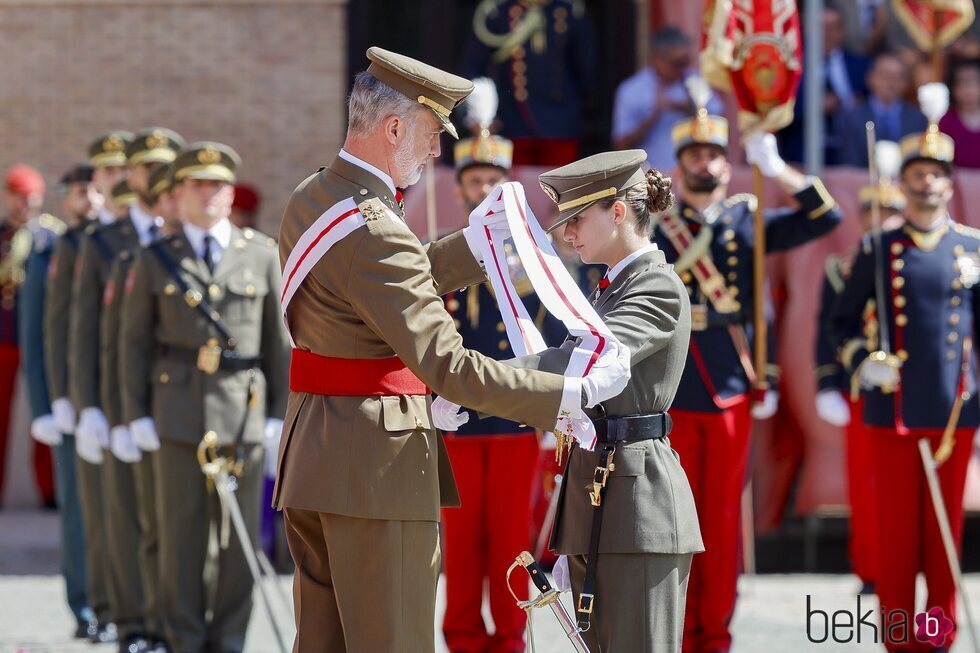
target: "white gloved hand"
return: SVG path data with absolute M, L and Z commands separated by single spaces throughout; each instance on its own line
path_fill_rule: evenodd
M 816 397 L 816 410 L 819 417 L 824 421 L 832 425 L 840 427 L 847 426 L 850 422 L 851 417 L 848 403 L 838 390 L 828 389 L 819 392 Z
M 111 449 L 113 455 L 119 460 L 125 463 L 134 463 L 139 462 L 142 458 L 142 453 L 140 449 L 136 444 L 129 428 L 125 426 L 117 426 L 110 429 Z
M 30 427 L 30 432 L 32 436 L 37 442 L 50 446 L 56 446 L 62 444 L 62 434 L 55 423 L 54 416 L 50 415 L 43 415 L 33 420 Z
M 567 556 L 561 554 L 558 558 L 553 568 L 552 573 L 555 587 L 559 592 L 571 591 L 571 584 Z
M 69 399 L 63 397 L 54 400 L 51 405 L 53 418 L 56 426 L 62 434 L 70 434 L 74 432 L 76 421 L 75 411 Z
M 960 273 L 960 280 L 964 288 L 971 288 L 980 281 L 980 264 L 975 255 L 965 255 L 957 258 L 956 264 Z
M 455 432 L 459 427 L 468 422 L 469 418 L 468 412 L 462 409 L 460 405 L 448 401 L 440 396 L 433 401 L 431 408 L 433 425 L 438 429 L 447 432 Z
M 630 353 L 626 347 L 610 347 L 596 362 L 586 376 L 582 378 L 582 388 L 585 394 L 585 407 L 592 407 L 601 402 L 617 396 L 626 388 L 630 378 Z
M 787 163 L 779 156 L 775 135 L 765 132 L 755 132 L 745 139 L 745 152 L 748 163 L 756 165 L 765 177 L 776 177 L 782 174 L 787 168 Z
M 561 432 L 568 438 L 575 439 L 584 450 L 593 451 L 596 437 L 595 426 L 591 420 L 587 418 L 578 418 L 560 417 L 557 422 L 555 429 L 556 432 Z M 566 446 L 570 445 L 570 441 L 566 441 Z
M 779 395 L 778 391 L 774 390 L 767 390 L 764 395 L 762 403 L 754 403 L 751 409 L 751 414 L 754 419 L 759 420 L 766 420 L 773 416 L 778 409 Z
M 105 417 L 101 410 L 92 406 L 81 411 L 78 424 L 75 429 L 76 443 L 76 451 L 83 460 L 92 464 L 101 464 L 103 460 L 103 452 L 104 444 L 109 444 L 109 428 Z
M 897 367 L 887 362 L 868 359 L 860 366 L 859 377 L 862 388 L 869 390 L 873 388 L 878 388 L 887 387 L 894 390 L 900 384 L 900 375 Z
M 265 477 L 274 478 L 277 472 L 278 454 L 284 423 L 281 419 L 270 417 L 266 419 L 263 436 L 264 460 L 264 467 Z
M 160 441 L 155 427 L 155 423 L 152 417 L 142 417 L 131 422 L 129 426 L 133 441 L 141 450 L 149 452 L 160 450 Z

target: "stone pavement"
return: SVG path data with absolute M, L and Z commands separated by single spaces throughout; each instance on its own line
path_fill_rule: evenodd
M 109 645 L 96 646 L 70 640 L 71 618 L 64 602 L 62 581 L 58 575 L 57 522 L 53 513 L 0 511 L 0 653 L 114 653 L 116 649 Z M 859 584 L 855 577 L 846 575 L 772 575 L 741 578 L 740 599 L 734 621 L 735 653 L 799 652 L 832 653 L 847 651 L 883 651 L 882 647 L 867 642 L 874 634 L 867 625 L 861 631 L 862 644 L 825 642 L 819 644 L 808 642 L 806 626 L 807 594 L 811 597 L 811 608 L 829 613 L 844 609 L 854 614 L 857 608 L 855 592 Z M 567 653 L 571 650 L 550 611 L 539 610 L 532 616 L 538 653 Z M 267 617 L 256 596 L 256 605 L 247 639 L 246 653 L 279 653 Z M 976 611 L 980 609 L 980 574 L 967 577 L 967 588 Z M 820 640 L 827 632 L 818 612 L 811 621 L 811 637 Z M 968 653 L 971 648 L 964 628 L 952 653 Z M 861 597 L 861 613 L 871 610 L 874 618 L 878 608 L 876 599 Z M 280 624 L 291 630 L 291 617 L 285 608 L 277 607 L 276 612 Z M 855 634 L 853 627 L 837 630 L 838 640 Z M 289 577 L 281 577 L 278 582 L 288 595 Z M 439 653 L 445 653 L 436 624 Z M 444 603 L 440 586 L 439 614 Z

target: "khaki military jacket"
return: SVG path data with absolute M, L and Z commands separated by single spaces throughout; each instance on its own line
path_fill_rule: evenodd
M 110 277 L 113 263 L 119 252 L 139 248 L 139 238 L 131 218 L 127 217 L 106 225 L 89 225 L 81 242 L 75 266 L 69 323 L 69 392 L 73 405 L 79 411 L 88 407 L 101 407 L 100 346 L 100 329 L 104 289 Z
M 75 265 L 81 239 L 86 226 L 82 224 L 67 230 L 56 242 L 49 268 L 45 294 L 44 331 L 45 364 L 49 395 L 52 400 L 69 397 L 68 369 L 69 357 L 69 321 Z
M 111 272 L 103 293 L 103 305 L 100 323 L 100 397 L 103 411 L 111 428 L 125 423 L 122 412 L 122 394 L 119 358 L 119 342 L 124 286 L 127 275 L 134 261 L 134 252 L 123 249 L 113 264 Z
M 622 394 L 601 404 L 609 417 L 668 411 L 676 393 L 687 356 L 691 330 L 689 297 L 682 282 L 659 249 L 644 253 L 628 264 L 594 302 L 597 312 L 615 336 L 629 349 L 631 356 L 631 379 Z M 688 553 L 704 551 L 693 495 L 676 453 L 666 439 L 631 443 L 617 447 L 604 499 L 604 509 L 599 551 L 607 553 Z M 574 447 L 565 472 L 550 545 L 561 554 L 588 554 L 593 512 L 589 494 L 600 454 Z M 513 365 L 551 370 L 564 370 L 571 350 L 567 345 L 510 361 Z
M 288 383 L 289 349 L 279 310 L 278 294 L 280 274 L 274 241 L 251 230 L 232 229 L 232 238 L 213 274 L 193 250 L 184 232 L 163 238 L 141 249 L 124 283 L 120 341 L 120 369 L 124 421 L 128 423 L 146 416 L 152 417 L 161 440 L 197 445 L 207 431 L 215 431 L 222 445 L 234 444 L 243 428 L 244 442 L 260 442 L 266 417 L 280 417 L 284 414 Z M 218 335 L 208 319 L 188 304 L 171 272 L 152 249 L 161 248 L 171 258 L 192 290 L 196 290 L 218 312 L 220 319 L 237 343 L 235 349 L 240 355 L 260 358 L 254 370 L 219 369 L 211 375 L 198 368 L 195 352 Z M 248 393 L 251 379 L 254 395 L 250 406 Z
M 323 356 L 356 359 L 400 357 L 404 364 L 435 392 L 454 402 L 544 429 L 555 427 L 564 379 L 555 374 L 513 368 L 466 349 L 439 296 L 485 279 L 460 232 L 424 247 L 400 218 L 387 214 L 370 220 L 332 246 L 307 277 L 288 306 L 289 328 L 297 347 Z M 458 505 L 458 496 L 442 437 L 431 427 L 430 396 L 333 396 L 291 393 L 281 445 L 275 505 L 374 519 L 438 520 L 440 505 Z M 331 165 L 308 178 L 296 189 L 285 212 L 280 238 L 280 258 L 284 265 L 298 239 L 317 218 L 337 203 L 352 197 L 358 203 L 374 199 L 402 214 L 387 184 L 366 170 L 338 157 Z

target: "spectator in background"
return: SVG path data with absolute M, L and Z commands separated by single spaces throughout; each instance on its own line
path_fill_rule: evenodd
M 839 113 L 854 107 L 864 98 L 867 92 L 865 80 L 869 65 L 868 58 L 845 48 L 845 20 L 840 10 L 829 5 L 824 8 L 822 16 L 824 37 L 823 42 L 823 65 L 824 91 L 822 104 L 824 117 L 824 161 L 827 166 L 840 164 L 843 140 L 834 127 Z M 804 130 L 803 119 L 807 70 L 813 70 L 812 65 L 804 65 L 803 77 L 796 103 L 793 122 L 779 133 L 780 150 L 787 161 L 804 162 Z
M 961 168 L 980 168 L 980 58 L 954 61 L 950 71 L 948 83 L 951 91 L 951 109 L 939 123 L 940 131 L 949 135 L 955 143 L 954 165 Z
M 868 121 L 875 122 L 877 139 L 899 142 L 905 135 L 925 130 L 927 126 L 926 118 L 919 109 L 903 99 L 909 84 L 909 70 L 899 57 L 888 53 L 877 56 L 867 77 L 869 92 L 867 100 L 841 113 L 837 134 L 842 142 L 840 164 L 862 167 L 868 166 L 866 127 Z
M 851 52 L 867 55 L 873 55 L 878 53 L 883 45 L 888 23 L 888 14 L 885 0 L 829 0 L 826 4 L 837 10 L 842 16 L 845 33 L 844 48 Z
M 665 27 L 653 33 L 650 40 L 650 59 L 648 65 L 621 83 L 616 92 L 613 112 L 612 143 L 616 149 L 640 148 L 646 151 L 649 166 L 662 170 L 671 169 L 676 163 L 672 138 L 673 126 L 694 114 L 695 108 L 683 81 L 695 71 L 691 68 L 693 47 L 690 38 L 675 27 Z M 723 114 L 724 106 L 716 96 L 706 106 L 710 114 Z
M 234 198 L 231 211 L 230 219 L 233 225 L 241 229 L 249 228 L 256 229 L 258 211 L 261 201 L 260 195 L 254 187 L 248 184 L 240 183 L 235 185 L 234 190 Z

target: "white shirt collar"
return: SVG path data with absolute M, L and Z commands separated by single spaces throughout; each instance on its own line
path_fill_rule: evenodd
M 130 217 L 136 230 L 138 236 L 141 243 L 146 244 L 151 240 L 151 227 L 156 226 L 158 230 L 163 224 L 162 218 L 151 215 L 144 211 L 138 202 L 130 206 Z
M 647 253 L 658 249 L 656 243 L 651 243 L 630 254 L 624 258 L 606 273 L 606 277 L 611 283 L 622 271 L 627 266 L 632 262 L 641 256 Z
M 116 219 L 115 214 L 107 208 L 104 207 L 99 210 L 98 215 L 98 220 L 102 225 L 113 223 Z
M 211 235 L 215 240 L 218 246 L 219 253 L 227 249 L 230 245 L 232 234 L 232 226 L 230 220 L 223 219 L 209 229 L 205 230 L 187 222 L 183 224 L 184 231 L 195 253 L 200 257 L 204 255 L 204 240 L 207 235 Z
M 342 148 L 337 155 L 351 164 L 361 168 L 366 171 L 382 180 L 389 188 L 393 198 L 397 194 L 395 185 L 392 177 L 369 163 L 351 154 Z

